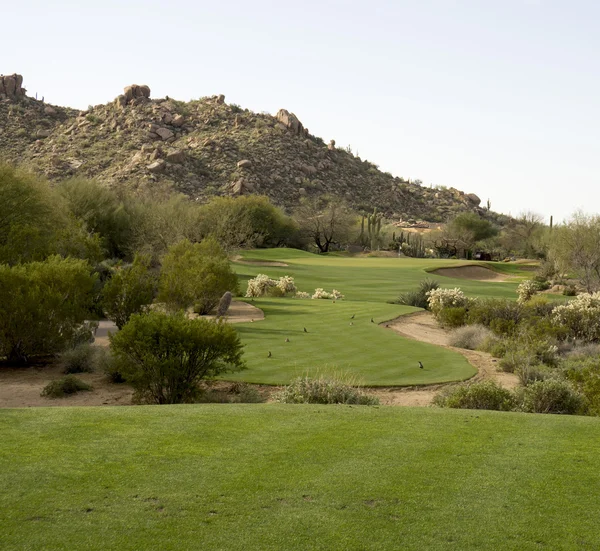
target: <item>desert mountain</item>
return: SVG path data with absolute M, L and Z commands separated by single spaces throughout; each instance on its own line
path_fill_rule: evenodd
M 202 201 L 216 194 L 243 194 L 256 193 L 269 196 L 273 202 L 289 210 L 299 203 L 302 197 L 326 193 L 341 197 L 358 210 L 372 211 L 373 207 L 394 218 L 441 221 L 458 212 L 471 211 L 493 216 L 480 206 L 480 198 L 453 188 L 431 189 L 381 171 L 377 166 L 311 134 L 295 114 L 281 108 L 275 116 L 255 113 L 226 102 L 223 94 L 186 102 L 167 98 L 152 99 L 149 86 L 130 85 L 111 103 L 90 107 L 84 111 L 51 105 L 40 99 L 28 98 L 21 75 L 0 76 L 0 158 L 29 167 L 53 180 L 76 176 L 93 178 L 109 186 L 120 186 L 138 192 L 177 191 Z

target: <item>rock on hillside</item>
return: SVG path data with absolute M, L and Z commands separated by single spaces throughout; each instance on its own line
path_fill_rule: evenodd
M 441 221 L 454 213 L 471 210 L 482 212 L 477 197 L 454 189 L 430 189 L 380 171 L 377 166 L 335 146 L 334 139 L 329 144 L 310 134 L 294 113 L 281 108 L 275 116 L 254 113 L 226 103 L 223 95 L 207 97 L 185 103 L 170 98 L 152 99 L 150 88 L 145 85 L 130 85 L 111 103 L 95 106 L 83 111 L 51 106 L 21 94 L 6 95 L 0 102 L 0 156 L 14 162 L 23 163 L 54 180 L 76 175 L 94 178 L 111 186 L 123 186 L 135 191 L 171 190 L 181 192 L 197 200 L 204 200 L 215 194 L 237 194 L 260 193 L 268 196 L 277 204 L 291 210 L 303 196 L 329 193 L 342 198 L 359 210 L 372 210 L 373 206 L 389 216 Z

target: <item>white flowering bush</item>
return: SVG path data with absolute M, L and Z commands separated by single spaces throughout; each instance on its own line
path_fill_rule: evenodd
M 290 294 L 295 294 L 297 290 L 293 277 L 287 275 L 279 278 L 276 284 L 277 288 L 285 295 L 289 293 Z
M 245 297 L 262 297 L 266 295 L 271 288 L 276 286 L 277 282 L 264 274 L 258 274 L 255 278 L 248 280 L 248 286 L 247 291 Z
M 335 289 L 333 289 L 332 292 L 333 299 L 340 300 L 344 299 L 344 295 L 342 293 Z
M 567 330 L 570 337 L 583 340 L 589 342 L 600 340 L 600 291 L 592 294 L 588 293 L 581 294 L 566 304 L 560 305 L 555 307 L 552 312 L 552 320 L 554 324 Z
M 516 292 L 518 296 L 517 303 L 522 304 L 530 300 L 537 293 L 539 289 L 539 285 L 536 281 L 532 280 L 527 280 L 518 285 Z
M 312 296 L 312 299 L 327 299 L 340 300 L 344 298 L 344 296 L 342 293 L 335 289 L 331 292 L 326 291 L 322 288 L 317 288 Z
M 310 299 L 311 297 L 310 293 L 299 291 L 297 291 L 295 295 L 296 298 L 303 299 Z
M 468 304 L 468 299 L 459 288 L 449 289 L 439 288 L 430 290 L 426 294 L 430 311 L 437 317 L 439 316 L 440 312 L 446 308 L 451 308 L 466 307 Z

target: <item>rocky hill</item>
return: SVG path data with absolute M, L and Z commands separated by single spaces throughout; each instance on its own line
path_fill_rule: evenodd
M 201 201 L 215 194 L 240 194 L 257 193 L 269 196 L 275 204 L 291 209 L 305 196 L 327 193 L 341 197 L 356 209 L 369 211 L 376 207 L 388 216 L 398 219 L 421 219 L 435 222 L 444 220 L 455 213 L 472 210 L 488 215 L 477 196 L 454 189 L 430 189 L 380 171 L 377 166 L 311 134 L 294 114 L 282 108 L 275 116 L 255 113 L 227 103 L 223 94 L 183 103 L 168 97 L 152 100 L 149 86 L 130 85 L 111 103 L 92 107 L 84 111 L 50 105 L 26 95 L 21 75 L 0 76 L 0 158 L 26 166 L 55 180 L 77 175 L 93 178 L 110 186 L 119 186 L 140 192 L 174 190 Z

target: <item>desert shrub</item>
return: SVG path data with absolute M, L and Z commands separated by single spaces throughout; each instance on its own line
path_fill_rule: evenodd
M 367 394 L 348 383 L 338 378 L 325 376 L 315 377 L 303 376 L 295 379 L 288 385 L 275 397 L 278 402 L 300 404 L 300 403 L 319 404 L 345 404 L 368 405 L 376 405 L 380 403 L 377 397 Z
M 224 293 L 219 302 L 216 315 L 218 317 L 224 317 L 227 313 L 231 304 L 232 296 L 231 292 L 228 291 Z
M 600 358 L 587 357 L 589 358 L 575 358 L 565 361 L 562 367 L 565 378 L 575 385 L 579 391 L 583 394 L 586 400 L 589 414 L 597 416 L 600 416 Z
M 91 391 L 93 387 L 80 379 L 72 375 L 68 375 L 60 379 L 51 382 L 45 386 L 41 393 L 41 396 L 52 398 L 61 398 L 67 395 L 75 394 L 80 391 Z
M 126 382 L 125 376 L 123 374 L 123 367 L 122 360 L 120 360 L 107 348 L 101 347 L 97 347 L 94 358 L 94 365 L 95 371 L 104 373 L 108 381 L 115 384 L 120 384 Z
M 297 291 L 295 295 L 296 298 L 303 299 L 310 299 L 311 297 L 310 293 L 299 291 Z
M 120 330 L 126 323 L 132 314 L 142 312 L 152 303 L 156 290 L 157 282 L 155 274 L 150 271 L 150 257 L 136 255 L 132 265 L 115 269 L 112 276 L 102 288 L 102 305 L 108 319 L 113 320 Z
M 279 278 L 280 279 L 276 282 L 276 286 L 283 294 L 284 297 L 288 294 L 295 294 L 297 290 L 293 277 L 285 275 Z
M 449 337 L 449 345 L 457 347 L 472 350 L 476 350 L 480 348 L 486 340 L 490 338 L 493 334 L 489 329 L 481 325 L 470 325 L 468 326 L 460 327 L 453 330 Z
M 426 279 L 420 282 L 418 290 L 414 291 L 410 291 L 402 294 L 396 299 L 395 303 L 405 305 L 412 306 L 425 309 L 429 309 L 428 294 L 431 291 L 439 288 L 439 284 L 436 280 Z
M 332 292 L 328 292 L 321 288 L 316 288 L 314 293 L 311 298 L 314 299 L 327 299 L 340 300 L 344 298 L 344 295 L 337 290 L 333 288 Z
M 548 290 L 551 286 L 551 285 L 547 278 L 546 278 L 542 275 L 535 275 L 532 280 L 535 284 L 537 288 L 538 291 L 543 291 Z
M 530 300 L 535 294 L 539 292 L 539 286 L 535 281 L 531 280 L 526 280 L 519 284 L 516 291 L 518 296 L 517 302 L 523 304 Z
M 573 296 L 571 297 L 577 296 L 577 291 L 575 287 L 571 285 L 569 285 L 564 288 L 562 292 L 563 296 Z
M 557 376 L 546 367 L 542 365 L 526 365 L 516 368 L 514 372 L 518 375 L 521 386 L 527 386 L 538 381 L 542 381 Z
M 537 381 L 525 387 L 519 389 L 517 396 L 519 410 L 532 413 L 576 414 L 583 412 L 585 403 L 582 395 L 574 389 L 572 385 L 566 381 L 555 379 L 548 379 L 541 381 Z
M 200 319 L 187 319 L 182 312 L 172 316 L 159 312 L 152 312 L 145 314 L 134 314 L 122 330 L 110 337 L 112 353 L 122 362 L 122 375 L 135 387 L 137 399 L 142 402 L 159 404 L 192 402 L 198 395 L 200 381 L 230 371 L 234 371 L 244 368 L 242 357 L 242 345 L 237 331 L 228 324 Z
M 496 358 L 502 358 L 506 353 L 508 344 L 506 339 L 499 337 L 493 333 L 492 335 L 486 338 L 480 345 L 479 350 L 489 353 Z
M 195 401 L 197 403 L 261 403 L 265 401 L 256 388 L 245 383 L 234 383 L 228 388 L 212 388 L 210 387 L 203 389 Z
M 579 339 L 588 342 L 592 342 L 600 340 L 600 291 L 592 294 L 588 293 L 581 294 L 567 303 L 555 307 L 552 313 L 552 320 L 555 325 L 566 330 L 571 338 Z
M 499 335 L 510 335 L 514 333 L 519 324 L 525 318 L 525 312 L 524 307 L 516 302 L 503 299 L 481 299 L 472 302 L 469 306 L 468 324 L 480 324 L 490 328 L 495 333 Z
M 85 261 L 55 256 L 43 261 L 14 266 L 0 265 L 0 347 L 0 356 L 5 356 L 12 362 L 26 363 L 33 356 L 60 352 L 73 343 L 84 321 L 89 315 L 95 278 L 90 275 L 90 267 Z
M 467 318 L 467 311 L 465 307 L 446 307 L 439 311 L 437 315 L 438 321 L 443 328 L 456 328 L 465 325 Z
M 575 360 L 583 360 L 587 358 L 596 358 L 600 357 L 600 343 L 588 343 L 576 341 L 571 341 L 569 344 L 569 349 L 565 351 L 565 355 L 568 359 Z
M 63 373 L 68 374 L 91 372 L 93 372 L 95 368 L 95 357 L 97 348 L 87 343 L 76 346 L 75 348 L 69 349 L 61 353 L 59 359 L 59 363 L 62 369 Z
M 249 280 L 245 297 L 262 297 L 267 295 L 270 289 L 276 286 L 277 284 L 276 280 L 273 279 L 264 274 L 259 274 L 254 278 Z
M 232 271 L 226 254 L 214 239 L 210 238 L 198 243 L 192 244 L 189 240 L 184 240 L 170 247 L 167 254 L 163 257 L 159 285 L 158 300 L 166 304 L 167 308 L 171 311 L 185 310 L 191 306 L 200 315 L 207 314 L 217 305 L 222 295 L 227 291 L 236 292 L 238 287 L 236 274 Z
M 558 348 L 551 340 L 535 338 L 525 333 L 520 335 L 506 340 L 506 348 L 502 359 L 499 363 L 499 367 L 503 371 L 512 373 L 521 368 L 530 367 L 541 363 L 551 367 L 556 367 L 559 361 L 558 352 Z
M 516 402 L 512 392 L 503 388 L 491 381 L 476 383 L 460 386 L 450 387 L 435 396 L 433 403 L 441 407 L 461 409 L 481 409 L 503 411 L 511 411 L 515 406 Z
M 426 293 L 428 301 L 429 309 L 437 319 L 441 311 L 447 308 L 466 308 L 469 304 L 469 300 L 459 288 L 449 289 L 438 288 L 430 290 Z

